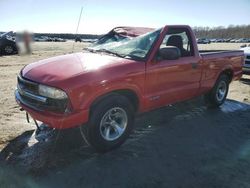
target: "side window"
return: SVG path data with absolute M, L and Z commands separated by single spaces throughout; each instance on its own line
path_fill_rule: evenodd
M 165 36 L 161 45 L 160 48 L 163 48 L 167 46 L 173 46 L 178 47 L 181 53 L 181 57 L 185 57 L 194 56 L 193 49 L 193 47 L 191 37 L 188 30 L 183 28 L 170 28 L 166 35 Z

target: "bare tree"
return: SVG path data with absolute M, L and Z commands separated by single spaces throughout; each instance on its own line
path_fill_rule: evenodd
M 193 28 L 195 32 L 196 36 L 196 37 L 201 38 L 250 38 L 250 25 L 230 25 L 227 27 L 220 26 L 211 28 L 209 27 L 195 27 Z

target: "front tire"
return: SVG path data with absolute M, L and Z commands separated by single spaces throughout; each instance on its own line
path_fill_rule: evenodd
M 11 45 L 6 45 L 3 50 L 4 54 L 9 55 L 17 54 L 17 48 L 15 46 Z
M 230 80 L 228 76 L 224 74 L 222 75 L 221 75 L 215 84 L 215 85 L 211 91 L 204 96 L 206 104 L 210 107 L 218 107 L 223 104 L 226 99 L 228 93 Z
M 134 120 L 134 111 L 133 106 L 129 100 L 125 97 L 117 94 L 112 94 L 103 100 L 93 107 L 91 111 L 90 120 L 87 126 L 87 139 L 92 146 L 99 152 L 105 152 L 118 147 L 126 140 L 130 133 L 132 129 Z

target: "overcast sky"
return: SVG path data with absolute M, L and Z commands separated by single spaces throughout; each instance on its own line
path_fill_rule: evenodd
M 250 0 L 163 0 L 127 0 L 123 1 L 119 0 L 60 0 L 0 0 L 0 31 L 6 31 L 10 30 L 19 31 L 28 30 L 32 32 L 71 33 L 75 33 L 80 12 L 81 6 L 83 6 L 83 13 L 79 29 L 79 33 L 103 34 L 116 26 L 141 26 L 158 28 L 168 24 L 187 24 L 193 26 L 227 26 L 231 24 L 237 25 L 246 24 L 250 24 Z

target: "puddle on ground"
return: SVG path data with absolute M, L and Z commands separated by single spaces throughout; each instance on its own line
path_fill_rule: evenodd
M 250 109 L 250 104 L 242 103 L 236 101 L 228 100 L 220 107 L 220 108 L 222 112 L 227 113 L 238 111 L 245 111 Z

